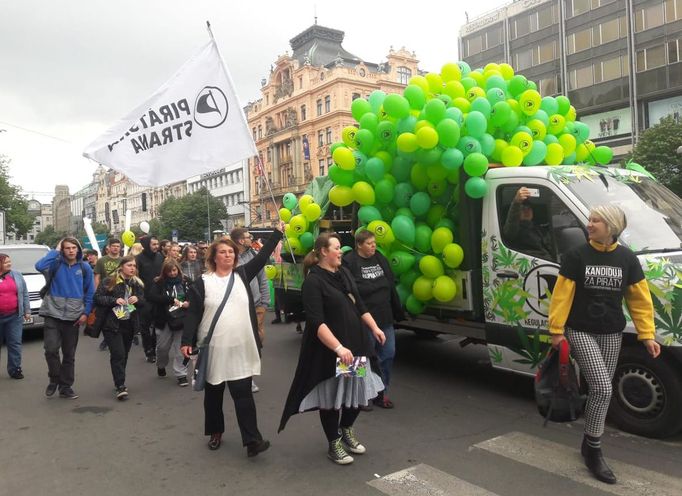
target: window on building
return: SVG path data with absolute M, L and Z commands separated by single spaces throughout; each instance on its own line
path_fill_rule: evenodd
M 557 41 L 553 40 L 549 42 L 539 46 L 538 55 L 538 59 L 537 63 L 540 64 L 550 62 L 556 58 L 556 42 Z
M 306 105 L 301 105 L 300 110 L 301 117 L 301 121 L 305 121 L 307 117 L 306 109 Z
M 331 144 L 332 142 L 332 129 L 333 128 L 330 127 L 326 128 L 326 142 L 327 144 Z
M 324 176 L 326 172 L 325 171 L 325 166 L 326 162 L 325 159 L 320 159 L 318 160 L 319 172 L 319 176 Z
M 646 49 L 646 58 L 647 70 L 653 69 L 659 67 L 666 65 L 666 49 L 665 45 L 661 45 Z
M 407 67 L 401 66 L 397 68 L 397 78 L 398 82 L 402 84 L 407 85 L 409 80 L 412 76 L 412 70 Z
M 569 89 L 573 90 L 589 86 L 594 84 L 593 73 L 593 67 L 591 63 L 590 65 L 577 69 L 571 70 L 569 73 Z
M 262 126 L 260 125 L 258 125 L 258 139 L 262 139 Z
M 334 163 L 333 158 L 331 156 L 327 158 L 327 171 Z
M 317 116 L 323 115 L 322 114 L 322 99 L 318 99 L 316 103 Z
M 591 7 L 592 0 L 571 0 L 572 12 L 572 16 L 576 16 L 590 11 Z
M 330 95 L 326 95 L 328 96 L 325 96 L 324 101 L 325 113 L 329 113 L 331 110 L 331 99 Z
M 267 162 L 271 162 L 272 160 L 272 150 L 269 146 L 267 149 Z
M 667 47 L 668 45 L 668 64 L 672 64 L 680 61 L 679 46 L 680 39 L 668 42 Z
M 635 16 L 635 32 L 639 32 L 657 27 L 663 24 L 665 19 L 664 8 L 664 3 L 659 3 L 636 11 Z
M 622 76 L 621 63 L 621 56 L 617 56 L 600 62 L 595 63 L 594 70 L 594 81 L 597 83 L 608 81 L 620 78 Z
M 620 36 L 619 29 L 620 23 L 620 18 L 616 18 L 594 27 L 593 36 L 593 42 L 594 46 L 608 43 L 617 40 Z
M 269 105 L 269 94 L 267 94 L 265 95 L 266 99 L 266 105 Z
M 472 37 L 467 40 L 467 52 L 468 56 L 474 55 L 480 53 L 483 49 L 483 40 L 482 36 L 479 35 Z
M 353 101 L 361 97 L 361 94 L 359 93 L 354 92 L 353 94 L 352 92 L 352 101 Z
M 591 41 L 592 29 L 588 28 L 581 31 L 576 32 L 569 36 L 568 51 L 569 54 L 575 53 L 591 48 Z
M 525 14 L 516 18 L 513 23 L 514 27 L 513 38 L 517 38 L 521 37 L 530 33 L 530 15 Z
M 533 64 L 533 53 L 536 48 L 531 48 L 533 49 L 528 49 L 520 51 L 515 54 L 516 58 L 516 62 L 515 66 L 518 71 L 521 71 L 525 69 L 530 68 Z
M 318 147 L 322 147 L 324 144 L 324 133 L 321 129 L 319 132 L 318 130 Z
M 485 34 L 486 38 L 485 49 L 489 49 L 496 46 L 502 44 L 502 26 L 498 25 L 488 30 Z
M 298 80 L 299 82 L 299 89 L 302 89 L 303 87 L 303 77 L 299 76 Z
M 255 126 L 252 130 L 253 135 L 253 139 L 254 141 L 257 140 L 257 130 Z
M 557 12 L 556 5 L 552 5 L 541 9 L 537 11 L 537 24 L 538 29 L 543 29 L 552 25 L 557 22 Z
M 682 0 L 665 0 L 665 16 L 666 22 L 672 22 L 682 18 Z

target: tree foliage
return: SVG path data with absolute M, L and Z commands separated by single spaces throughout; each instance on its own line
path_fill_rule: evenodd
M 219 220 L 227 218 L 227 210 L 222 201 L 210 195 L 205 187 L 198 191 L 180 198 L 171 197 L 167 199 L 160 205 L 158 223 L 154 218 L 150 223 L 151 228 L 150 233 L 162 238 L 170 239 L 172 230 L 176 228 L 180 239 L 193 241 L 206 239 L 207 221 L 207 195 L 210 208 L 210 216 L 211 222 L 210 231 L 223 228 Z
M 59 241 L 68 234 L 65 232 L 56 232 L 53 225 L 48 226 L 42 231 L 36 235 L 34 242 L 35 244 L 46 245 L 50 247 L 55 247 Z
M 643 166 L 650 172 L 662 183 L 678 195 L 682 197 L 682 155 L 677 154 L 678 147 L 682 146 L 682 124 L 676 124 L 672 117 L 666 117 L 659 123 L 643 132 L 633 151 L 632 160 Z
M 7 233 L 14 233 L 17 237 L 24 236 L 32 227 L 34 223 L 34 217 L 28 213 L 28 201 L 21 194 L 21 187 L 11 184 L 9 170 L 10 159 L 4 155 L 0 155 L 0 210 L 5 211 L 5 229 Z

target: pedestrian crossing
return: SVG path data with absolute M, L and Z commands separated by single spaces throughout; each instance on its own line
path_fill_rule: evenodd
M 576 447 L 571 447 L 521 432 L 511 432 L 473 445 L 470 449 L 484 451 L 552 474 L 601 491 L 618 496 L 682 496 L 682 478 L 674 477 L 608 458 L 608 462 L 618 478 L 617 485 L 608 485 L 595 480 L 585 467 Z M 503 496 L 425 464 L 420 464 L 376 479 L 368 482 L 369 485 L 390 496 Z

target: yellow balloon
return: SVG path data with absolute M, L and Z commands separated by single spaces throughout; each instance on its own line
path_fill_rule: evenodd
M 135 235 L 132 231 L 128 230 L 127 230 L 122 233 L 121 238 L 122 241 L 124 245 L 128 247 L 132 247 L 135 242 Z
M 439 74 L 435 73 L 427 73 L 425 77 L 429 87 L 429 91 L 436 94 L 441 93 L 443 88 L 443 80 Z
M 337 147 L 334 151 L 332 156 L 335 163 L 340 167 L 345 170 L 355 170 L 356 164 L 355 157 L 350 149 L 345 147 Z
M 465 94 L 465 90 L 464 87 L 459 80 L 452 80 L 445 83 L 443 93 L 449 96 L 454 100 L 456 98 L 463 98 Z
M 523 160 L 523 152 L 516 146 L 509 145 L 502 150 L 501 155 L 503 165 L 509 167 L 520 166 Z
M 458 64 L 452 62 L 448 62 L 442 66 L 440 75 L 441 73 L 442 80 L 446 83 L 453 81 L 459 81 L 461 78 L 461 71 Z
M 564 150 L 562 146 L 558 143 L 551 143 L 547 146 L 547 150 L 545 160 L 546 164 L 551 165 L 559 165 L 563 161 L 564 155 Z
M 571 134 L 566 133 L 558 137 L 559 144 L 563 147 L 565 157 L 566 156 L 571 155 L 576 149 L 577 143 L 575 137 Z
M 286 224 L 285 229 L 285 234 L 287 238 L 297 238 L 298 236 L 294 229 L 290 224 Z
M 416 151 L 419 147 L 416 135 L 412 133 L 407 132 L 399 135 L 397 139 L 397 147 L 400 151 L 404 152 L 409 153 Z
M 267 278 L 267 279 L 272 280 L 276 277 L 277 273 L 277 268 L 273 265 L 267 264 L 264 268 L 264 272 Z
M 428 95 L 431 91 L 429 85 L 429 83 L 425 77 L 420 75 L 415 75 L 417 76 L 413 76 L 408 82 L 408 86 L 409 85 L 413 84 L 418 86 Z
M 476 81 L 477 85 L 483 87 L 485 84 L 485 79 L 483 75 L 483 74 L 477 71 L 471 71 L 468 76 Z
M 335 205 L 343 207 L 349 205 L 353 202 L 353 192 L 351 188 L 347 186 L 335 185 L 329 192 L 329 201 Z
M 346 146 L 356 148 L 357 144 L 355 140 L 357 132 L 358 132 L 358 128 L 354 126 L 346 126 L 342 131 L 342 140 Z
M 308 221 L 313 222 L 320 218 L 321 213 L 321 209 L 319 205 L 315 203 L 309 203 L 306 207 L 302 209 L 303 214 Z
M 289 209 L 285 208 L 281 208 L 280 210 L 279 208 L 279 216 L 282 221 L 286 223 L 291 219 L 292 213 Z
M 499 65 L 499 68 L 502 75 L 505 80 L 511 80 L 514 75 L 514 70 L 512 66 L 508 64 L 504 63 Z
M 292 217 L 289 224 L 295 233 L 297 237 L 299 237 L 308 230 L 308 221 L 304 215 L 299 214 Z
M 420 147 L 424 149 L 432 149 L 438 144 L 439 138 L 437 131 L 430 127 L 425 126 L 417 131 L 416 136 L 417 142 Z
M 477 98 L 481 97 L 485 98 L 486 97 L 486 93 L 484 89 L 480 87 L 476 86 L 471 88 L 466 92 L 466 98 L 470 101 L 468 102 L 472 102 Z
M 354 200 L 361 205 L 373 205 L 376 200 L 375 193 L 373 187 L 368 183 L 364 181 L 357 181 L 352 187 L 352 192 Z
M 314 203 L 314 199 L 312 195 L 307 194 L 301 196 L 298 203 L 299 209 L 303 212 L 306 208 L 310 204 Z

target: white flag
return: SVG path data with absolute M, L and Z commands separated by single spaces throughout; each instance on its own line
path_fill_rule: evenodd
M 145 186 L 159 186 L 182 180 L 195 175 L 212 171 L 256 155 L 257 151 L 235 92 L 233 82 L 221 58 L 214 40 L 212 40 L 183 65 L 178 72 L 149 98 L 94 141 L 84 151 L 84 156 L 121 172 L 138 184 Z

